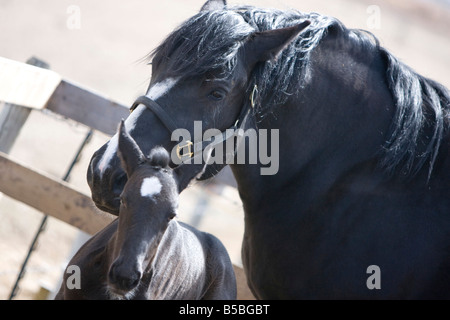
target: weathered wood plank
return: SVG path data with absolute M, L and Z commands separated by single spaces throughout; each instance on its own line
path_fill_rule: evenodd
M 6 103 L 3 108 L 0 114 L 0 151 L 2 152 L 9 153 L 23 126 L 31 113 L 31 109 L 22 105 Z M 39 68 L 50 68 L 47 63 L 36 58 L 32 57 L 25 62 L 31 66 L 32 66 L 35 74 L 39 73 Z M 2 74 L 2 64 L 3 60 L 0 60 L 0 92 L 0 101 L 3 94 L 13 96 L 13 94 L 4 91 L 10 90 L 6 87 L 2 87 L 2 83 L 6 81 L 7 77 L 5 76 L 14 76 L 10 74 Z M 29 98 L 25 97 L 23 101 L 17 97 L 9 101 L 5 96 L 6 101 L 24 102 Z M 44 102 L 37 102 L 42 107 L 44 106 L 50 95 L 47 96 Z M 14 94 L 21 94 L 16 88 Z M 10 82 L 16 82 L 12 78 Z M 39 82 L 35 85 L 39 88 Z M 47 70 L 43 70 L 42 72 L 49 71 Z M 55 88 L 51 89 L 52 93 Z M 38 79 L 33 79 L 38 82 Z M 28 86 L 31 84 L 28 81 Z M 9 89 L 14 90 L 14 87 Z M 33 93 L 30 94 L 33 98 Z M 19 63 L 19 65 L 25 65 L 23 64 Z M 36 90 L 30 90 L 34 92 Z
M 113 220 L 113 216 L 99 211 L 95 207 L 90 197 L 72 187 L 67 183 L 61 180 L 53 178 L 44 173 L 36 171 L 11 159 L 7 154 L 0 153 L 0 192 L 14 199 L 24 203 L 42 212 L 72 225 L 90 234 L 96 233 Z
M 5 104 L 0 114 L 0 151 L 8 154 L 11 150 L 23 126 L 31 113 L 31 109 L 24 107 L 11 104 Z
M 52 71 L 44 69 L 40 66 L 33 66 L 33 61 L 28 61 L 27 64 L 0 57 L 0 101 L 32 108 L 40 109 L 44 108 L 48 100 L 61 80 L 60 75 Z
M 80 86 L 63 79 L 47 103 L 47 109 L 83 124 L 94 129 L 112 136 L 117 130 L 118 125 L 121 119 L 127 118 L 129 114 L 129 109 L 125 106 L 90 90 Z

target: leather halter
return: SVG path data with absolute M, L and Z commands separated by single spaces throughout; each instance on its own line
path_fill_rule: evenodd
M 163 109 L 158 103 L 148 97 L 144 95 L 139 97 L 138 97 L 130 109 L 130 113 L 132 112 L 141 104 L 145 105 L 148 109 L 152 111 L 166 128 L 171 132 L 179 128 L 172 119 Z
M 185 141 L 184 144 L 180 143 L 177 146 L 177 155 L 180 161 L 184 163 L 188 161 L 200 151 L 203 151 L 208 148 L 211 149 L 216 145 L 217 145 L 240 133 L 238 129 L 243 129 L 250 113 L 251 109 L 253 109 L 255 105 L 255 95 L 257 92 L 257 86 L 255 85 L 250 96 L 250 104 L 245 103 L 234 125 L 224 131 L 220 134 L 212 137 L 210 141 L 201 141 L 194 143 L 190 141 Z M 155 101 L 144 95 L 137 98 L 130 109 L 130 113 L 134 111 L 140 104 L 142 104 L 153 113 L 168 130 L 170 133 L 179 128 L 168 113 Z

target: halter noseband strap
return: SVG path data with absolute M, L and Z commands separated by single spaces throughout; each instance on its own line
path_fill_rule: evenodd
M 178 127 L 172 119 L 163 109 L 160 105 L 153 100 L 148 97 L 144 95 L 145 96 L 142 96 L 138 97 L 130 109 L 130 113 L 134 111 L 141 103 L 154 113 L 165 127 L 171 132 L 172 132 L 177 129 L 178 129 Z
M 180 142 L 177 146 L 177 156 L 183 163 L 189 160 L 194 156 L 198 154 L 198 152 L 207 149 L 211 150 L 215 146 L 225 141 L 238 134 L 237 129 L 243 129 L 250 113 L 250 110 L 254 108 L 255 104 L 254 98 L 257 91 L 257 86 L 255 85 L 250 96 L 250 104 L 245 103 L 234 125 L 224 131 L 220 134 L 212 137 L 210 141 L 201 141 L 194 143 L 190 141 L 186 141 L 183 145 Z M 136 99 L 129 111 L 132 112 L 141 104 L 147 107 L 161 122 L 171 133 L 175 130 L 179 128 L 171 118 L 158 103 L 146 96 L 141 96 Z

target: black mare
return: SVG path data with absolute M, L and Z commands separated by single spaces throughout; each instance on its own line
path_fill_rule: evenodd
M 237 290 L 233 267 L 225 247 L 216 237 L 173 219 L 176 215 L 178 204 L 178 189 L 183 180 L 176 171 L 169 168 L 169 154 L 164 148 L 153 148 L 147 159 L 126 131 L 122 122 L 118 136 L 118 152 L 128 180 L 121 195 L 120 216 L 83 245 L 67 265 L 61 288 L 55 299 L 71 300 L 76 299 L 184 299 L 194 300 L 207 299 L 236 299 Z
M 152 77 L 146 96 L 126 121 L 127 128 L 145 153 L 158 144 L 171 151 L 179 141 L 172 141 L 166 119 L 193 134 L 195 120 L 201 121 L 203 130 L 216 128 L 223 132 L 239 119 L 237 127 L 256 130 L 259 139 L 263 128 L 279 138 L 267 140 L 267 150 L 278 151 L 279 162 L 271 174 L 262 174 L 267 162 L 230 164 L 237 182 L 245 213 L 245 230 L 242 252 L 244 266 L 250 288 L 258 298 L 450 298 L 450 136 L 449 129 L 450 93 L 445 87 L 416 73 L 379 44 L 374 36 L 364 31 L 349 29 L 336 19 L 318 14 L 249 7 L 228 7 L 221 1 L 209 0 L 200 12 L 171 33 L 149 57 L 152 61 Z M 101 209 L 118 214 L 119 196 L 126 180 L 117 155 L 117 136 L 113 138 L 93 155 L 87 177 L 95 203 Z M 199 178 L 208 179 L 224 166 L 219 163 L 208 167 Z M 253 151 L 247 137 L 236 151 Z M 197 169 L 187 164 L 182 167 L 187 176 Z M 149 104 L 157 104 L 166 116 L 154 108 Z

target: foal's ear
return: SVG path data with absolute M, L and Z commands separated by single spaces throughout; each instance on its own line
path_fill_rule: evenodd
M 244 46 L 245 51 L 244 51 L 247 61 L 248 66 L 253 67 L 257 62 L 275 61 L 284 49 L 291 44 L 292 41 L 296 39 L 301 32 L 311 23 L 307 20 L 294 26 L 278 29 L 254 33 Z
M 224 8 L 227 5 L 226 0 L 208 0 L 202 7 L 200 11 L 205 11 L 220 10 Z
M 123 168 L 126 172 L 128 177 L 130 177 L 139 164 L 146 160 L 144 155 L 135 141 L 128 133 L 125 128 L 123 119 L 119 125 L 118 140 L 118 155 L 120 159 Z

